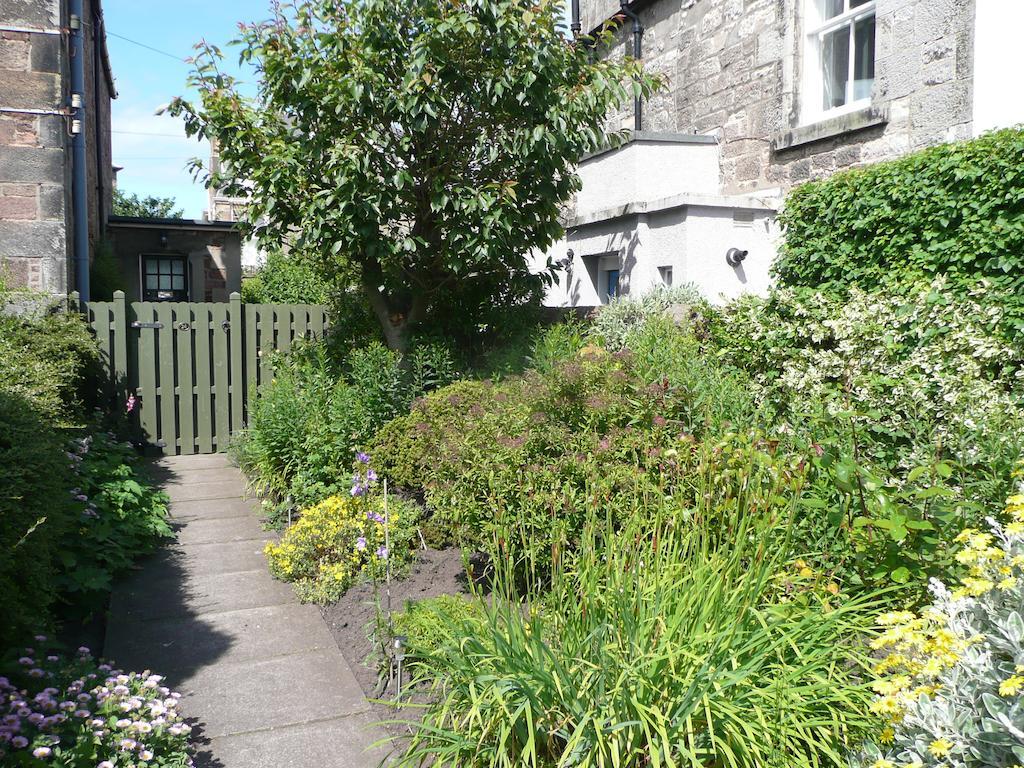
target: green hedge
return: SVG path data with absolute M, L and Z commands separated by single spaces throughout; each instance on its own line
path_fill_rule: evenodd
M 786 238 L 774 272 L 782 285 L 844 290 L 853 284 L 865 289 L 946 273 L 955 292 L 965 292 L 982 277 L 993 281 L 993 298 L 1006 305 L 1008 334 L 1015 335 L 1024 330 L 1024 129 L 1007 129 L 969 141 L 935 147 L 893 161 L 839 173 L 826 180 L 801 185 L 789 195 L 781 218 Z

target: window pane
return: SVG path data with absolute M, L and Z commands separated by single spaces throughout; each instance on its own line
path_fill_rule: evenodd
M 179 275 L 174 275 L 172 278 L 172 283 L 173 289 L 177 291 L 184 290 L 184 277 Z
M 818 0 L 819 9 L 821 16 L 821 20 L 824 21 L 836 17 L 844 12 L 844 0 Z
M 160 275 L 159 280 L 159 290 L 171 290 L 171 277 L 168 275 Z
M 827 110 L 842 106 L 847 103 L 847 85 L 849 74 L 849 49 L 850 39 L 848 26 L 822 36 L 822 53 L 823 109 Z
M 160 259 L 160 265 L 159 270 L 161 274 L 170 274 L 170 267 L 171 261 L 168 259 Z
M 850 0 L 850 8 L 852 9 L 867 4 L 873 0 Z
M 158 279 L 156 275 L 151 274 L 147 274 L 146 279 L 146 289 L 151 290 L 156 290 L 158 287 Z
M 666 286 L 672 286 L 673 280 L 673 268 L 669 266 L 659 268 L 661 275 L 662 282 Z
M 872 16 L 861 20 L 856 23 L 854 33 L 854 40 L 855 50 L 853 99 L 858 100 L 870 98 L 875 74 L 875 18 Z
M 146 274 L 157 274 L 158 270 L 158 264 L 157 260 L 147 258 L 145 261 L 145 270 Z
M 176 260 L 172 262 L 172 273 L 176 275 L 183 274 L 184 262 L 180 260 Z

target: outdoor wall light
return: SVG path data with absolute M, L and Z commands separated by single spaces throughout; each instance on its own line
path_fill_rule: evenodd
M 160 232 L 159 237 L 160 246 L 163 248 L 167 248 L 168 244 L 168 236 L 166 232 Z
M 727 250 L 726 259 L 728 265 L 735 268 L 741 265 L 748 255 L 748 250 L 741 250 L 734 247 Z

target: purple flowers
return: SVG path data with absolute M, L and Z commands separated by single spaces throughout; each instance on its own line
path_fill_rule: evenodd
M 384 560 L 388 557 L 388 548 L 385 546 L 380 546 L 375 553 L 377 558 Z
M 359 463 L 365 465 L 369 465 L 370 461 L 369 455 L 364 452 L 358 452 L 356 458 Z
M 367 539 L 363 536 L 359 536 L 356 541 L 356 549 L 360 551 L 365 551 L 367 544 Z

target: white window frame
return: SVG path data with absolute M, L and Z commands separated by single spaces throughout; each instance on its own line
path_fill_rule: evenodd
M 872 0 L 854 8 L 849 7 L 850 0 L 843 0 L 844 12 L 826 21 L 821 20 L 819 0 L 805 0 L 805 29 L 803 37 L 804 62 L 801 93 L 801 125 L 808 125 L 870 106 L 872 100 L 870 96 L 827 110 L 822 107 L 824 87 L 821 57 L 822 39 L 826 34 L 845 27 L 849 28 L 850 42 L 849 69 L 846 88 L 853 89 L 856 58 L 855 54 L 854 33 L 857 22 L 868 17 L 875 17 L 877 26 L 877 0 Z

